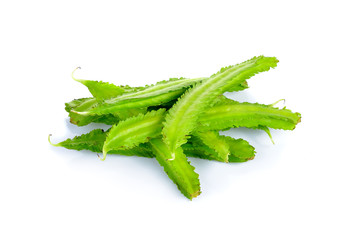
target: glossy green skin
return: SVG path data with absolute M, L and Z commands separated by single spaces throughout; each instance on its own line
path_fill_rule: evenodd
M 275 129 L 293 130 L 300 121 L 301 117 L 300 113 L 294 113 L 287 109 L 280 109 L 273 107 L 270 105 L 266 105 L 254 103 L 241 103 L 229 100 L 222 103 L 220 103 L 206 110 L 204 114 L 201 115 L 198 121 L 198 127 L 201 131 L 210 130 L 220 130 L 239 127 L 256 128 L 260 126 L 264 126 Z
M 267 71 L 272 67 L 275 67 L 278 62 L 276 58 L 269 58 L 260 56 L 234 66 L 228 67 L 224 69 L 207 80 L 201 83 L 196 85 L 185 93 L 181 97 L 177 102 L 168 112 L 166 116 L 162 133 L 164 142 L 167 144 L 172 154 L 173 159 L 175 156 L 175 149 L 186 143 L 188 138 L 197 125 L 197 121 L 201 113 L 209 107 L 219 95 L 223 94 L 228 89 L 235 85 L 239 85 L 247 79 L 260 72 Z
M 106 131 L 99 129 L 95 129 L 88 133 L 77 136 L 72 139 L 67 139 L 57 144 L 51 144 L 55 146 L 62 147 L 68 149 L 81 151 L 82 150 L 88 150 L 93 152 L 102 153 L 105 140 L 106 140 L 107 134 L 110 130 Z M 142 143 L 141 142 L 138 146 L 130 149 L 126 149 L 114 150 L 109 151 L 109 154 L 116 154 L 130 156 L 136 156 L 152 158 L 155 156 L 150 149 L 149 145 Z
M 67 149 L 76 150 L 88 150 L 93 152 L 102 153 L 103 151 L 103 146 L 107 135 L 110 129 L 106 132 L 101 129 L 95 129 L 88 133 L 77 136 L 72 139 L 67 139 L 57 144 L 51 144 L 55 146 L 63 147 Z M 221 161 L 217 156 L 217 152 L 209 146 L 203 144 L 199 138 L 192 137 L 188 142 L 182 146 L 185 154 L 189 157 L 195 157 L 212 160 Z M 253 158 L 254 156 L 254 148 L 245 141 L 241 139 L 232 139 L 229 143 L 230 152 L 229 157 L 229 162 L 244 162 Z M 117 150 L 110 150 L 107 154 L 114 154 L 130 156 L 137 156 L 151 158 L 155 157 L 148 142 L 144 143 L 140 143 L 139 145 L 132 148 L 124 149 L 126 148 L 121 148 Z
M 238 103 L 220 96 L 224 91 L 235 91 L 242 90 L 248 87 L 245 80 L 259 72 L 266 71 L 275 66 L 278 60 L 261 56 L 237 65 L 224 68 L 209 78 L 191 79 L 178 79 L 167 81 L 163 81 L 154 85 L 136 88 L 117 86 L 108 83 L 86 80 L 76 80 L 87 86 L 94 98 L 73 101 L 65 105 L 72 122 L 78 125 L 88 124 L 90 122 L 104 122 L 108 124 L 116 124 L 106 133 L 101 130 L 94 130 L 87 134 L 60 143 L 55 145 L 77 150 L 86 149 L 97 152 L 103 152 L 104 159 L 107 153 L 113 153 L 125 155 L 134 155 L 146 157 L 155 157 L 183 194 L 190 199 L 200 194 L 200 186 L 198 175 L 188 161 L 185 155 L 226 162 L 243 162 L 254 158 L 255 153 L 254 148 L 242 139 L 235 139 L 225 136 L 220 136 L 217 131 L 228 129 L 232 127 L 246 127 L 262 129 L 268 132 L 268 127 L 291 130 L 300 120 L 300 114 L 292 112 L 286 109 L 276 109 L 269 105 Z M 165 116 L 165 111 L 162 107 L 167 108 L 169 114 Z M 180 97 L 179 101 L 173 104 Z M 158 111 L 148 111 L 152 109 Z
M 226 143 L 226 138 L 223 136 L 219 136 L 217 132 L 213 132 L 209 130 L 223 130 L 234 127 L 246 127 L 262 129 L 267 127 L 259 124 L 266 119 L 268 120 L 263 122 L 269 127 L 278 127 L 284 129 L 294 129 L 295 125 L 300 121 L 300 117 L 298 113 L 293 113 L 286 109 L 279 109 L 268 105 L 241 103 L 227 99 L 225 99 L 209 109 L 219 109 L 216 111 L 206 111 L 198 121 L 199 126 L 196 131 L 194 131 L 193 135 L 201 138 L 203 144 L 207 145 L 216 152 L 215 159 L 221 161 L 228 162 L 231 157 L 229 155 L 230 148 L 229 143 Z M 159 117 L 157 126 L 149 124 L 141 128 L 140 127 L 141 125 L 136 124 L 138 131 L 132 131 L 133 134 L 146 137 L 142 134 L 149 134 L 148 137 L 158 137 L 160 133 L 162 125 L 161 124 L 165 116 L 165 111 L 156 116 Z M 221 118 L 226 114 L 230 117 L 221 122 Z M 241 121 L 241 117 L 240 112 L 242 112 L 245 119 L 245 121 Z M 250 159 L 254 157 L 254 155 L 249 155 L 243 159 Z M 231 110 L 233 105 L 238 111 L 237 113 Z M 119 141 L 117 146 L 119 147 L 123 142 Z M 261 113 L 259 114 L 255 114 L 256 109 Z M 240 125 L 236 126 L 236 122 L 240 122 Z M 243 111 L 244 107 L 248 110 Z M 285 124 L 281 125 L 280 126 L 280 122 Z M 117 131 L 114 132 L 117 136 Z M 131 142 L 134 141 L 131 137 Z M 274 114 L 270 114 L 271 111 Z
M 134 92 L 145 88 L 132 88 L 128 86 L 117 86 L 113 84 L 107 82 L 90 80 L 78 79 L 74 78 L 73 73 L 72 75 L 73 79 L 81 83 L 86 86 L 89 90 L 93 97 L 94 98 L 89 98 L 77 99 L 70 102 L 66 104 L 66 111 L 69 112 L 70 122 L 74 124 L 79 126 L 83 126 L 88 124 L 92 122 L 96 122 L 110 124 L 115 124 L 120 120 L 146 112 L 146 109 L 135 109 L 126 113 L 122 111 L 106 114 L 102 116 L 94 115 L 86 116 L 75 113 L 81 111 L 88 111 L 92 109 L 98 105 L 102 101 L 107 99 L 119 96 L 126 93 Z
M 53 146 L 62 147 L 73 150 L 89 150 L 93 152 L 102 152 L 103 145 L 106 138 L 106 132 L 102 129 L 95 129 L 86 134 L 83 134 L 70 139 L 69 138 L 59 143 L 55 144 L 51 143 L 50 139 L 50 135 L 49 137 L 49 141 Z
M 76 111 L 86 111 L 91 109 L 98 104 L 98 100 L 95 98 L 84 98 L 82 99 L 77 99 L 70 102 L 66 104 L 66 110 L 69 114 L 70 122 L 78 126 L 84 126 L 88 124 L 93 122 L 98 123 L 104 123 L 110 125 L 117 124 L 120 120 L 124 120 L 130 117 L 136 116 L 141 113 L 145 114 L 147 112 L 147 108 L 137 108 L 125 110 L 120 110 L 113 113 L 106 114 L 102 115 L 85 115 L 77 114 Z
M 216 144 L 207 144 L 209 145 L 204 144 L 202 140 L 198 137 L 192 136 L 185 145 L 181 145 L 184 151 L 187 156 L 195 157 L 205 159 L 214 160 L 222 162 L 226 162 L 226 159 L 220 157 L 216 149 L 215 150 Z M 255 155 L 255 150 L 253 146 L 252 146 L 246 141 L 242 139 L 234 139 L 228 136 L 220 136 L 222 140 L 226 142 L 222 144 L 228 144 L 229 148 L 228 162 L 245 162 L 254 159 Z
M 74 79 L 77 81 L 85 85 L 89 90 L 93 97 L 99 100 L 102 100 L 107 99 L 121 95 L 128 91 L 125 90 L 125 89 L 119 86 L 105 82 L 99 81 L 86 80 L 78 79 Z
M 194 171 L 194 167 L 190 163 L 183 152 L 182 148 L 176 149 L 176 158 L 172 161 L 168 161 L 168 155 L 171 153 L 168 148 L 166 144 L 159 138 L 155 138 L 150 140 L 150 144 L 152 148 L 154 154 L 157 160 L 172 181 L 177 185 L 179 190 L 188 198 L 191 199 L 198 196 L 201 193 L 200 188 L 199 175 Z
M 108 92 L 109 88 L 103 89 L 104 86 L 110 86 L 101 82 L 94 82 L 94 86 L 98 83 L 96 89 L 89 87 L 90 92 L 100 100 L 104 95 L 106 96 L 103 100 L 91 108 L 85 109 L 71 109 L 76 114 L 87 116 L 100 115 L 114 113 L 121 110 L 126 110 L 138 108 L 143 108 L 165 104 L 174 100 L 175 100 L 183 94 L 187 88 L 193 85 L 207 80 L 207 78 L 186 79 L 182 78 L 168 81 L 163 81 L 151 86 L 141 87 L 135 88 L 136 90 L 132 92 L 130 90 L 121 95 L 117 95 L 114 97 L 110 97 L 114 94 L 118 94 L 118 91 L 112 92 L 114 91 Z M 242 82 L 231 87 L 226 91 L 239 91 L 248 88 L 247 82 Z M 97 88 L 99 92 L 95 93 Z
M 230 157 L 231 149 L 229 144 L 224 136 L 219 136 L 218 133 L 211 130 L 223 130 L 235 127 L 247 127 L 267 130 L 267 127 L 277 127 L 283 129 L 293 129 L 300 120 L 300 113 L 293 113 L 289 110 L 275 108 L 270 105 L 255 104 L 247 103 L 240 103 L 226 98 L 222 96 L 217 100 L 215 105 L 204 112 L 198 120 L 198 127 L 193 133 L 193 138 L 198 137 L 201 141 L 200 145 L 206 145 L 215 152 L 204 155 L 209 155 L 216 160 L 226 162 L 232 161 L 234 154 Z M 105 145 L 103 152 L 105 157 L 107 152 L 114 150 L 130 149 L 136 146 L 140 143 L 146 142 L 151 138 L 159 137 L 161 133 L 162 125 L 165 118 L 165 110 L 163 109 L 157 111 L 149 112 L 145 115 L 141 114 L 133 118 L 129 118 L 114 126 Z M 254 154 L 236 158 L 240 161 L 244 161 L 253 158 Z M 261 123 L 266 124 L 266 126 L 260 125 Z
M 164 80 L 151 85 L 147 85 L 142 87 L 131 87 L 128 85 L 121 85 L 117 86 L 111 83 L 100 81 L 93 80 L 77 79 L 74 77 L 74 73 L 78 68 L 72 72 L 72 77 L 75 81 L 79 82 L 84 85 L 88 88 L 93 97 L 99 100 L 103 100 L 117 97 L 126 93 L 134 93 L 126 96 L 126 98 L 139 97 L 147 97 L 144 95 L 153 96 L 165 93 L 179 87 L 188 86 L 199 81 L 204 81 L 208 79 L 206 78 L 189 79 L 185 78 L 171 78 L 168 80 Z M 228 90 L 229 92 L 235 91 L 239 91 L 248 88 L 247 81 L 237 86 L 235 86 Z
M 214 131 L 208 131 L 206 132 L 194 132 L 192 137 L 190 138 L 196 137 L 200 140 L 202 144 L 207 146 L 214 151 L 214 155 L 215 155 L 217 160 L 220 161 L 225 162 L 229 162 L 229 157 L 230 153 L 229 144 L 225 141 L 224 137 L 219 135 L 218 132 Z
M 215 105 L 205 110 L 203 114 L 201 114 L 198 120 L 198 130 L 203 131 L 228 129 L 238 127 L 246 127 L 259 129 L 263 127 L 263 126 L 275 129 L 293 130 L 301 120 L 301 114 L 297 112 L 293 112 L 284 108 L 282 109 L 276 108 L 271 105 L 267 105 L 255 103 L 241 103 L 227 98 L 223 96 L 219 96 L 215 101 Z M 93 122 L 101 122 L 110 125 L 118 123 L 120 119 L 125 119 L 128 117 L 135 116 L 141 113 L 145 113 L 145 109 L 135 109 L 124 111 L 129 115 L 121 117 L 119 112 L 118 116 L 110 114 L 95 116 L 89 116 L 75 115 L 69 111 L 77 107 L 89 106 L 86 102 L 94 99 L 90 98 L 87 98 L 85 99 L 78 99 L 66 104 L 67 105 L 66 110 L 70 112 L 71 122 L 80 126 Z M 158 106 L 169 109 L 171 106 L 171 102 L 168 106 L 164 105 Z M 81 102 L 85 105 L 80 106 Z M 155 110 L 159 108 L 152 108 Z
M 93 98 L 88 98 L 76 99 L 66 104 L 66 111 L 69 112 L 70 122 L 79 126 L 83 126 L 92 122 L 105 123 L 111 126 L 121 120 L 146 112 L 147 108 L 146 106 L 151 105 L 148 110 L 156 110 L 160 108 L 170 109 L 177 100 L 177 93 L 182 94 L 184 90 L 180 90 L 176 93 L 171 93 L 167 94 L 164 90 L 172 91 L 176 87 L 182 87 L 184 81 L 192 82 L 196 82 L 198 79 L 171 78 L 170 80 L 158 82 L 154 85 L 141 87 L 117 86 L 106 82 L 89 80 L 77 79 L 73 78 L 77 81 L 85 85 L 89 90 L 93 96 Z M 104 102 L 103 100 L 114 98 L 126 93 L 134 93 L 125 96 L 128 98 L 131 97 L 138 97 L 143 94 L 144 101 L 147 93 L 149 98 L 148 100 L 140 104 L 138 101 L 130 100 L 122 100 L 123 98 L 119 97 L 119 110 L 113 110 L 113 112 L 101 115 L 89 114 L 80 114 L 77 112 L 88 112 Z M 241 91 L 249 87 L 246 81 L 238 85 L 232 87 L 227 91 Z M 138 91 L 143 91 L 143 93 L 139 95 Z M 155 99 L 150 99 L 153 96 Z M 149 93 L 154 94 L 151 96 Z
M 103 148 L 103 161 L 106 157 L 107 152 L 114 150 L 130 149 L 142 143 L 149 141 L 149 139 L 154 138 L 161 134 L 162 124 L 164 115 L 166 110 L 164 109 L 158 109 L 160 110 L 148 112 L 147 114 L 139 114 L 138 116 L 132 117 L 120 122 L 112 127 L 107 135 Z
M 78 126 L 84 126 L 93 122 L 98 123 L 104 123 L 110 125 L 112 125 L 119 122 L 121 117 L 116 114 L 95 115 L 91 116 L 86 116 L 78 114 L 72 111 L 72 110 L 79 111 L 85 111 L 92 108 L 98 103 L 97 99 L 93 98 L 84 98 L 82 99 L 77 99 L 65 104 L 66 105 L 65 109 L 69 114 L 70 122 Z M 138 114 L 142 112 L 144 112 L 145 111 L 141 109 L 137 109 L 138 111 L 137 115 Z
M 79 114 L 84 115 L 100 115 L 105 114 L 112 113 L 119 110 L 123 110 L 135 108 L 141 108 L 163 104 L 175 99 L 182 95 L 186 88 L 196 83 L 202 82 L 205 78 L 198 78 L 196 79 L 182 79 L 174 81 L 167 81 L 158 83 L 152 86 L 147 87 L 141 90 L 136 92 L 126 93 L 122 95 L 112 98 L 106 100 L 99 104 L 93 108 L 87 111 L 74 111 Z

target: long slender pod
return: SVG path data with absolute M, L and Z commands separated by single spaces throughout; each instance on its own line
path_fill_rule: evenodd
M 107 133 L 111 130 L 105 131 L 101 129 L 95 129 L 88 133 L 77 136 L 71 139 L 67 139 L 61 142 L 55 144 L 51 143 L 50 136 L 49 137 L 49 141 L 53 146 L 62 147 L 68 149 L 81 151 L 82 150 L 87 150 L 98 153 L 102 153 L 104 143 L 106 139 Z M 199 140 L 194 142 L 192 138 L 190 141 L 182 146 L 184 153 L 186 156 L 212 160 L 221 161 L 217 156 L 217 154 L 214 150 L 203 144 Z M 134 147 L 127 149 L 112 150 L 107 153 L 110 154 L 115 154 L 129 156 L 137 156 L 141 157 L 154 158 L 155 156 L 148 141 L 145 143 L 141 143 Z M 233 144 L 239 144 L 240 147 L 236 146 L 235 145 L 235 149 L 241 149 L 238 154 L 236 150 L 234 153 L 229 155 L 229 162 L 241 162 L 246 161 L 246 158 L 239 158 L 234 155 L 242 155 L 242 153 L 248 151 L 249 147 L 242 145 L 237 142 Z M 233 146 L 229 146 L 230 148 Z
M 88 80 L 73 78 L 86 86 L 87 86 L 94 98 L 88 98 L 76 99 L 70 102 L 66 103 L 66 111 L 69 112 L 70 122 L 79 126 L 83 126 L 93 122 L 112 124 L 116 123 L 117 118 L 123 120 L 129 117 L 135 116 L 141 113 L 145 113 L 149 105 L 151 110 L 156 110 L 160 108 L 165 108 L 169 109 L 175 103 L 177 99 L 184 91 L 184 89 L 173 92 L 164 93 L 149 99 L 126 100 L 122 98 L 118 98 L 118 106 L 114 108 L 114 111 L 110 111 L 110 113 L 100 114 L 97 115 L 92 113 L 88 114 L 89 111 L 98 111 L 98 108 L 104 108 L 97 105 L 103 100 L 114 98 L 125 93 L 137 92 L 144 90 L 142 94 L 146 94 L 150 90 L 155 91 L 160 85 L 162 92 L 164 89 L 165 82 L 171 82 L 171 88 L 175 89 L 175 83 L 182 87 L 184 78 L 171 78 L 168 80 L 159 82 L 153 85 L 142 87 L 116 86 L 107 82 Z M 248 88 L 247 82 L 246 81 L 238 85 L 234 86 L 227 91 L 239 91 Z M 185 79 L 189 82 L 196 82 L 197 79 Z M 126 96 L 133 98 L 137 96 L 136 94 Z M 142 100 L 147 100 L 143 102 Z
M 157 160 L 161 166 L 163 166 L 164 170 L 172 181 L 178 186 L 178 188 L 187 198 L 192 199 L 197 196 L 201 193 L 200 188 L 199 175 L 194 171 L 194 167 L 192 166 L 183 152 L 182 148 L 176 148 L 176 158 L 172 161 L 168 161 L 167 159 L 170 152 L 165 143 L 159 138 L 154 138 L 149 142 L 152 147 L 153 152 Z
M 131 109 L 144 108 L 152 106 L 156 106 L 164 104 L 178 98 L 182 95 L 184 91 L 182 88 L 178 90 L 169 92 L 154 96 L 143 98 L 144 97 L 127 99 L 121 98 L 114 98 L 106 100 L 92 108 L 84 111 L 77 110 L 73 109 L 72 112 L 85 116 L 101 115 L 108 114 Z
M 240 84 L 249 78 L 260 72 L 267 71 L 271 68 L 276 66 L 278 61 L 277 58 L 260 56 L 251 59 L 240 64 L 226 68 L 222 71 L 214 75 L 208 80 L 196 85 L 185 93 L 169 111 L 165 119 L 164 126 L 162 133 L 164 142 L 169 146 L 173 160 L 175 157 L 175 150 L 186 142 L 190 134 L 195 128 L 199 116 L 213 101 L 216 97 L 222 94 L 230 88 Z
M 125 93 L 129 93 L 124 96 L 114 100 L 112 100 L 109 102 L 118 101 L 122 99 L 137 98 L 141 97 L 143 98 L 160 95 L 168 92 L 173 91 L 190 86 L 199 82 L 205 81 L 209 78 L 195 78 L 191 79 L 185 78 L 171 78 L 167 80 L 160 81 L 155 84 L 149 85 L 142 87 L 118 86 L 107 82 L 79 79 L 73 78 L 77 81 L 85 85 L 89 90 L 94 97 L 98 99 L 105 99 L 114 98 Z M 249 87 L 246 81 L 238 85 L 234 86 L 227 90 L 230 92 L 243 90 Z
M 104 142 L 105 142 L 108 131 L 104 131 L 103 129 L 94 129 L 88 133 L 77 136 L 71 139 L 67 139 L 63 141 L 56 144 L 51 143 L 50 136 L 49 134 L 49 141 L 53 146 L 62 147 L 69 149 L 81 151 L 82 150 L 87 150 L 98 153 L 102 153 L 103 149 Z M 140 143 L 138 146 L 128 149 L 113 150 L 109 151 L 109 154 L 115 154 L 129 156 L 138 156 L 142 157 L 153 158 L 154 156 L 151 150 L 149 145 L 145 143 Z
M 102 160 L 104 160 L 108 151 L 114 150 L 129 149 L 134 147 L 141 143 L 144 143 L 148 141 L 152 138 L 159 136 L 161 134 L 163 118 L 164 118 L 165 109 L 158 109 L 160 110 L 148 112 L 147 114 L 140 114 L 136 117 L 132 117 L 120 122 L 112 127 L 108 133 L 105 141 L 103 147 L 103 156 Z
M 215 130 L 220 130 L 239 127 L 258 128 L 263 126 L 275 129 L 293 130 L 301 120 L 301 114 L 297 112 L 293 112 L 285 108 L 281 109 L 277 108 L 272 105 L 267 105 L 255 103 L 241 103 L 228 99 L 222 99 L 222 101 L 216 103 L 216 105 L 210 108 L 206 109 L 204 113 L 200 115 L 198 122 L 198 128 L 200 131 Z
M 160 105 L 161 104 L 166 103 L 179 97 L 188 87 L 200 82 L 206 78 L 197 78 L 195 79 L 181 79 L 174 81 L 163 81 L 136 92 L 126 93 L 117 97 L 108 99 L 99 104 L 92 109 L 87 111 L 75 111 L 76 113 L 84 115 L 100 115 L 105 114 L 112 113 L 118 110 L 123 110 L 127 109 Z
M 145 113 L 147 106 L 155 106 L 160 104 L 164 104 L 179 97 L 184 91 L 186 86 L 192 85 L 192 84 L 203 80 L 204 78 L 193 79 L 175 78 L 170 78 L 169 80 L 161 81 L 153 85 L 142 87 L 138 87 L 132 88 L 128 86 L 117 86 L 106 82 L 80 79 L 76 79 L 73 75 L 73 79 L 85 85 L 94 97 L 94 98 L 77 99 L 66 104 L 66 109 L 69 113 L 71 123 L 81 126 L 87 125 L 92 122 L 104 122 L 108 124 L 114 120 L 112 116 L 117 116 L 121 119 L 137 115 L 140 113 Z M 107 103 L 101 105 L 110 107 L 108 102 L 116 102 L 118 105 L 108 112 L 103 114 L 80 114 L 92 111 L 99 111 L 101 100 L 105 100 L 110 99 Z M 246 86 L 241 86 L 242 88 Z
M 115 111 L 132 109 L 133 108 L 142 108 L 164 104 L 175 100 L 183 94 L 188 87 L 200 82 L 207 81 L 207 78 L 197 78 L 193 79 L 171 79 L 167 81 L 162 81 L 154 85 L 148 86 L 139 90 L 123 94 L 124 95 L 109 98 L 90 109 L 84 111 L 73 109 L 72 111 L 77 114 L 84 115 L 101 115 L 110 113 L 114 113 Z M 248 88 L 247 82 L 245 81 L 238 84 L 232 86 L 225 91 L 235 91 L 240 91 Z M 105 84 L 102 84 L 99 88 Z

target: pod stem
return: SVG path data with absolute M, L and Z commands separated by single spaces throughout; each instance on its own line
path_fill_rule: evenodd
M 74 77 L 74 74 L 76 70 L 81 69 L 81 67 L 78 67 L 74 69 L 71 75 L 73 80 L 80 82 L 84 81 L 86 81 L 82 79 L 78 79 Z
M 280 102 L 283 101 L 284 106 L 285 104 L 285 99 L 281 99 L 269 105 L 272 106 L 273 106 L 273 107 Z
M 51 138 L 52 134 L 50 134 L 48 135 L 48 139 L 49 143 L 53 146 L 57 146 L 56 147 L 60 146 L 58 142 L 58 144 L 54 144 L 51 142 Z
M 103 152 L 103 158 L 99 156 L 101 155 L 97 154 L 98 158 L 102 161 L 104 161 L 106 158 L 106 154 L 107 153 Z

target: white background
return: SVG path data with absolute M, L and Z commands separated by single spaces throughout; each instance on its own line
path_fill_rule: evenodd
M 0 239 L 201 239 L 205 237 L 219 239 L 349 239 L 349 198 L 348 193 L 349 173 L 348 140 L 348 68 L 349 64 L 348 9 L 344 1 L 144 1 L 5 1 L 0 2 L 1 155 L 0 169 Z M 258 130 L 236 129 L 225 133 L 235 137 L 242 137 L 255 146 L 257 153 L 255 160 L 240 164 L 227 164 L 190 158 L 200 176 L 202 194 L 192 201 L 183 197 L 155 160 L 135 157 L 110 156 L 102 163 L 95 154 L 85 151 L 80 152 L 49 146 L 47 136 L 52 132 L 54 142 L 87 132 L 99 124 L 81 128 L 70 125 L 63 104 L 75 98 L 90 96 L 86 88 L 71 79 L 70 74 L 75 67 L 80 66 L 77 77 L 135 86 L 147 84 L 173 77 L 195 77 L 208 76 L 224 66 L 238 63 L 257 55 L 276 56 L 280 61 L 277 68 L 249 79 L 250 88 L 243 92 L 227 95 L 234 99 L 268 104 L 282 98 L 286 99 L 286 108 L 302 113 L 302 121 L 294 131 L 272 131 L 275 145 L 271 143 L 266 134 Z

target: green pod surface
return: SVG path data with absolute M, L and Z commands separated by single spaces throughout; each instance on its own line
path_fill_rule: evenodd
M 151 85 L 147 85 L 143 87 L 131 87 L 127 85 L 125 86 L 122 85 L 118 86 L 108 82 L 91 80 L 80 79 L 76 79 L 73 75 L 78 68 L 73 71 L 72 76 L 74 80 L 79 82 L 84 85 L 88 88 L 93 97 L 99 100 L 103 100 L 116 97 L 123 94 L 128 93 L 135 93 L 137 94 L 131 94 L 127 97 L 147 97 L 143 94 L 156 94 L 152 96 L 165 93 L 168 91 L 172 91 L 176 86 L 189 86 L 187 85 L 189 82 L 189 85 L 196 82 L 197 80 L 202 81 L 208 80 L 205 78 L 194 79 L 180 78 L 171 78 L 168 80 L 164 80 Z M 239 91 L 248 88 L 247 81 L 239 85 L 235 86 L 228 90 L 232 92 L 235 91 Z M 141 93 L 136 93 L 141 91 Z
M 103 153 L 103 146 L 106 139 L 107 134 L 110 130 L 106 131 L 99 129 L 95 129 L 88 133 L 77 136 L 71 139 L 67 139 L 63 141 L 56 144 L 51 143 L 49 136 L 49 141 L 53 146 L 62 147 L 68 149 L 80 151 L 81 150 L 87 150 L 98 153 Z M 211 148 L 204 144 L 198 139 L 195 141 L 193 136 L 187 143 L 182 146 L 184 153 L 186 156 L 212 160 L 221 161 L 217 156 L 216 152 Z M 145 143 L 141 143 L 134 147 L 127 149 L 112 150 L 107 153 L 109 154 L 115 154 L 129 156 L 137 156 L 141 157 L 154 158 L 155 156 L 148 141 Z M 242 139 L 235 142 L 229 143 L 230 144 L 229 148 L 234 150 L 229 156 L 229 162 L 242 162 L 246 161 L 246 158 L 240 158 L 235 156 L 243 156 L 247 155 L 243 152 L 249 152 L 250 146 L 249 148 L 248 144 L 240 143 L 244 141 Z M 237 147 L 232 145 L 237 144 Z
M 229 158 L 230 152 L 229 145 L 225 140 L 225 138 L 219 135 L 218 132 L 214 131 L 208 131 L 206 132 L 195 132 L 194 131 L 193 136 L 199 138 L 202 144 L 207 146 L 214 151 L 214 155 L 216 160 L 224 162 L 229 162 Z
M 94 98 L 98 100 L 103 100 L 111 98 L 116 97 L 125 93 L 133 92 L 136 91 L 144 89 L 146 87 L 131 87 L 127 85 L 125 86 L 117 86 L 111 83 L 100 81 L 92 80 L 78 79 L 74 77 L 74 74 L 77 69 L 81 69 L 79 67 L 74 70 L 72 74 L 72 78 L 76 81 L 86 86 Z
M 120 117 L 115 114 L 108 114 L 97 116 L 98 115 L 92 116 L 84 116 L 76 113 L 73 111 L 85 111 L 94 107 L 97 103 L 97 99 L 93 98 L 85 98 L 81 99 L 76 99 L 70 102 L 65 104 L 66 106 L 65 108 L 69 115 L 70 122 L 78 126 L 84 126 L 88 124 L 93 122 L 98 123 L 104 123 L 110 125 L 114 124 L 119 122 L 120 118 Z
M 62 147 L 68 149 L 80 151 L 83 150 L 87 150 L 98 153 L 102 153 L 104 143 L 106 139 L 107 133 L 111 130 L 105 131 L 102 129 L 95 129 L 88 133 L 77 136 L 71 139 L 67 139 L 63 141 L 56 144 L 51 143 L 49 135 L 49 141 L 53 146 Z M 141 143 L 138 146 L 130 149 L 126 149 L 114 150 L 109 151 L 109 154 L 115 154 L 129 156 L 137 156 L 142 157 L 153 158 L 154 155 L 147 144 Z
M 174 81 L 163 81 L 136 92 L 126 93 L 120 96 L 113 98 L 108 99 L 99 104 L 93 108 L 87 111 L 74 111 L 79 114 L 84 115 L 100 115 L 104 114 L 113 113 L 116 111 L 134 108 L 140 108 L 159 105 L 170 101 L 176 99 L 181 95 L 182 95 L 186 88 L 196 83 L 203 81 L 206 78 L 198 78 L 194 79 L 182 79 Z
M 182 148 L 176 149 L 176 158 L 172 161 L 168 161 L 168 156 L 170 152 L 165 143 L 159 138 L 155 138 L 150 140 L 150 144 L 152 148 L 154 154 L 157 160 L 172 181 L 176 184 L 178 188 L 182 193 L 185 196 L 191 200 L 196 197 L 201 193 L 200 188 L 199 175 L 194 171 L 194 167 L 190 163 L 183 152 Z
M 219 139 L 218 143 L 211 141 L 203 141 L 202 135 L 207 133 L 203 132 L 200 137 L 194 135 L 190 138 L 186 144 L 182 145 L 183 151 L 189 156 L 196 157 L 204 159 L 214 160 L 222 162 L 245 162 L 254 159 L 255 155 L 255 148 L 251 145 L 245 140 L 241 139 L 235 139 L 228 136 L 220 135 L 216 135 L 215 139 Z M 222 158 L 221 150 L 223 147 L 225 154 L 227 146 L 229 151 L 228 158 Z M 209 133 L 208 136 L 212 136 L 212 133 Z M 217 149 L 217 144 L 219 146 Z
M 272 67 L 276 67 L 278 60 L 274 58 L 259 56 L 237 65 L 228 67 L 215 74 L 210 78 L 200 84 L 196 85 L 185 93 L 168 112 L 166 116 L 162 133 L 164 142 L 167 144 L 172 154 L 171 158 L 175 158 L 175 149 L 187 142 L 187 140 L 191 133 L 196 127 L 198 119 L 202 112 L 215 101 L 213 100 L 233 86 L 239 85 L 249 78 L 260 72 L 267 71 Z
M 162 125 L 165 109 L 158 109 L 160 110 L 148 112 L 147 114 L 140 114 L 134 117 L 132 117 L 120 122 L 112 127 L 108 133 L 105 141 L 103 147 L 103 156 L 102 160 L 105 160 L 107 152 L 113 150 L 130 149 L 140 144 L 148 141 L 152 138 L 159 136 L 161 133 Z
M 146 113 L 148 109 L 144 108 L 137 108 L 125 110 L 121 110 L 116 112 L 112 114 L 96 115 L 85 115 L 77 114 L 76 111 L 87 111 L 92 108 L 98 104 L 98 100 L 95 98 L 83 98 L 81 99 L 76 99 L 70 102 L 66 103 L 66 110 L 69 114 L 70 122 L 78 126 L 84 126 L 93 122 L 96 123 L 103 123 L 109 125 L 113 125 L 117 123 L 121 120 L 124 120 L 130 117 L 136 116 L 141 113 Z
M 205 110 L 204 114 L 200 115 L 198 122 L 198 128 L 200 131 L 215 130 L 220 130 L 239 127 L 256 128 L 263 126 L 275 129 L 293 130 L 301 120 L 301 114 L 297 112 L 293 112 L 285 108 L 282 109 L 276 108 L 271 105 L 267 105 L 255 103 L 241 103 L 228 99 Z

